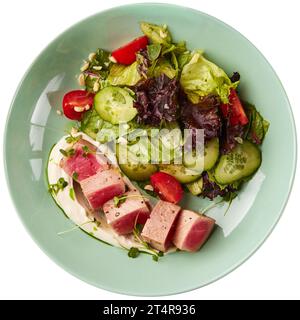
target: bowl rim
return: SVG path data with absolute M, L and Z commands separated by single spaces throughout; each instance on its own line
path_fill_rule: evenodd
M 71 274 L 78 279 L 96 287 L 102 289 L 115 293 L 130 296 L 152 297 L 161 296 L 168 296 L 187 292 L 202 288 L 219 280 L 232 272 L 247 261 L 264 243 L 269 237 L 280 220 L 290 197 L 295 178 L 296 172 L 298 152 L 297 143 L 297 133 L 295 120 L 289 99 L 285 89 L 280 79 L 272 66 L 261 52 L 250 40 L 237 30 L 214 16 L 188 6 L 158 2 L 144 2 L 140 3 L 132 3 L 118 6 L 114 6 L 104 10 L 101 10 L 78 21 L 67 28 L 51 40 L 40 52 L 34 59 L 25 72 L 18 85 L 13 96 L 10 106 L 8 110 L 4 129 L 3 146 L 3 161 L 6 180 L 10 196 L 15 210 L 24 227 L 36 244 L 48 257 L 64 270 Z M 289 183 L 284 200 L 281 206 L 278 210 L 278 215 L 266 233 L 252 251 L 249 252 L 246 257 L 242 258 L 209 281 L 201 285 L 196 285 L 183 289 L 174 290 L 166 292 L 149 294 L 133 292 L 127 290 L 114 288 L 94 282 L 88 279 L 83 275 L 78 274 L 62 263 L 53 254 L 49 253 L 47 249 L 41 245 L 39 240 L 29 228 L 21 212 L 22 210 L 17 207 L 11 179 L 8 172 L 7 153 L 7 147 L 8 143 L 7 139 L 8 127 L 16 98 L 23 83 L 30 71 L 37 61 L 48 49 L 53 43 L 79 25 L 92 18 L 100 14 L 104 14 L 116 10 L 123 8 L 132 8 L 137 6 L 141 7 L 146 6 L 164 7 L 166 8 L 171 7 L 196 13 L 215 21 L 224 27 L 236 33 L 250 44 L 254 48 L 274 74 L 275 78 L 281 88 L 286 100 L 288 114 L 292 127 L 292 133 L 293 141 L 291 141 L 294 152 L 292 167 L 292 173 L 289 178 Z

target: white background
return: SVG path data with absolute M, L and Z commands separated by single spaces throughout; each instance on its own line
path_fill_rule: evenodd
M 1 109 L 0 124 L 0 138 L 2 143 L 5 120 L 10 103 L 19 81 L 32 61 L 46 45 L 60 33 L 79 20 L 109 7 L 132 2 L 133 1 L 104 1 L 100 0 L 78 1 L 57 0 L 45 1 L 22 1 L 11 0 L 1 1 L 0 10 L 0 89 L 0 105 Z M 3 169 L 3 160 L 1 147 L 0 168 L 0 225 L 0 299 L 126 299 L 126 296 L 110 293 L 88 285 L 67 273 L 51 261 L 37 246 L 24 229 L 16 213 L 7 190 Z M 195 291 L 170 297 L 174 299 L 300 299 L 300 241 L 299 182 L 297 178 L 288 204 L 282 218 L 273 233 L 262 247 L 253 257 L 231 274 L 213 284 Z M 300 61 L 299 38 L 300 22 L 297 0 L 271 1 L 252 0 L 246 1 L 234 0 L 178 1 L 166 1 L 199 9 L 220 19 L 237 29 L 259 48 L 272 65 L 281 79 L 289 97 L 297 123 L 300 119 Z M 10 229 L 4 226 L 9 223 Z

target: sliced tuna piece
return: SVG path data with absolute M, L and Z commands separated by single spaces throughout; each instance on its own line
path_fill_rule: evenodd
M 175 229 L 175 225 L 177 217 L 181 209 L 180 207 L 174 204 L 164 201 L 160 200 L 153 209 L 150 215 L 150 219 L 148 219 L 143 229 L 142 234 L 143 239 L 147 242 L 153 247 L 161 251 L 165 252 L 170 246 L 172 242 L 173 236 Z
M 60 164 L 61 166 L 68 175 L 72 177 L 75 172 L 76 174 L 76 180 L 81 181 L 89 177 L 95 175 L 99 171 L 107 170 L 109 168 L 108 159 L 103 155 L 95 153 L 97 149 L 93 145 L 83 140 L 81 140 L 73 146 L 75 153 L 73 156 L 63 158 Z M 83 147 L 86 146 L 93 152 L 84 152 Z
M 121 235 L 126 234 L 133 232 L 134 227 L 137 223 L 140 224 L 144 224 L 149 217 L 150 216 L 150 212 L 147 205 L 145 201 L 141 196 L 139 192 L 135 191 L 129 191 L 119 197 L 126 197 L 125 201 L 120 201 L 120 205 L 115 206 L 113 199 L 107 202 L 103 206 L 103 210 L 106 216 L 107 221 L 117 233 Z
M 213 229 L 215 224 L 215 220 L 211 218 L 197 213 L 189 210 L 182 210 L 179 215 L 175 232 L 173 240 L 174 245 L 181 250 L 193 252 L 199 250 L 200 248 L 205 242 L 207 240 Z
M 99 171 L 95 174 L 85 179 L 80 182 L 83 193 L 87 199 L 91 207 L 95 210 L 101 208 L 104 203 L 116 196 L 123 194 L 125 191 L 125 184 L 122 178 L 120 173 L 115 169 L 107 169 L 109 170 Z
M 73 187 L 76 199 L 81 206 L 85 209 L 88 217 L 92 219 L 95 219 L 100 222 L 103 223 L 103 218 L 101 213 L 100 210 L 96 210 L 92 209 L 88 201 L 84 195 L 82 191 L 81 185 L 76 181 L 73 181 Z

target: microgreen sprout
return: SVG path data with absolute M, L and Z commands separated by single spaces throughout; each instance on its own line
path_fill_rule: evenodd
M 59 150 L 62 155 L 66 157 L 70 157 L 74 155 L 75 154 L 75 150 L 74 148 L 70 148 L 65 150 L 63 149 L 61 149 Z
M 114 205 L 115 207 L 119 207 L 120 205 L 121 204 L 125 202 L 128 198 L 140 198 L 144 200 L 148 200 L 148 197 L 146 197 L 141 195 L 135 194 L 137 195 L 129 195 L 115 196 L 113 199 Z
M 62 177 L 58 179 L 57 183 L 53 184 L 51 184 L 49 185 L 49 189 L 48 189 L 51 194 L 57 195 L 59 191 L 65 190 L 64 189 L 66 186 L 67 188 L 68 182 Z

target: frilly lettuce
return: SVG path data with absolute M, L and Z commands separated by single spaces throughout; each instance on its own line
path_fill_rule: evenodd
M 179 69 L 181 69 L 182 70 L 185 65 L 191 60 L 191 53 L 189 51 L 185 51 L 187 52 L 184 52 L 178 55 L 177 59 L 178 61 L 178 65 Z
M 204 58 L 201 51 L 197 51 L 192 54 L 190 61 L 186 64 L 184 66 L 181 74 L 180 83 L 188 97 L 193 103 L 198 103 L 200 98 L 206 96 L 210 94 L 214 94 L 218 95 L 223 103 L 228 103 L 228 97 L 230 92 L 230 88 L 236 88 L 239 82 L 232 83 L 226 73 L 219 67 L 213 63 L 208 60 Z
M 149 57 L 150 61 L 155 61 L 160 55 L 162 47 L 160 44 L 151 44 L 147 46 L 147 56 Z
M 144 22 L 141 22 L 140 26 L 143 33 L 150 39 L 152 43 L 164 44 L 168 44 L 172 41 L 170 33 L 166 25 L 161 26 Z
M 141 77 L 137 69 L 138 64 L 135 62 L 128 66 L 117 64 L 112 65 L 110 72 L 107 79 L 110 84 L 116 86 L 124 86 L 122 85 L 132 86 L 136 84 L 141 78 Z
M 169 60 L 165 59 L 166 58 L 162 58 L 158 60 L 153 69 L 152 75 L 155 77 L 157 77 L 161 75 L 161 74 L 165 74 L 168 78 L 173 79 L 177 74 L 177 70 L 173 68 L 173 67 Z
M 166 25 L 158 25 L 142 22 L 141 25 L 141 29 L 145 35 L 149 38 L 151 44 L 147 45 L 147 50 L 138 54 L 139 68 L 140 73 L 142 74 L 144 78 L 157 77 L 164 74 L 171 78 L 177 77 L 180 71 L 179 61 L 179 57 L 189 52 L 187 50 L 185 41 L 181 41 L 177 43 L 173 43 L 170 33 Z

